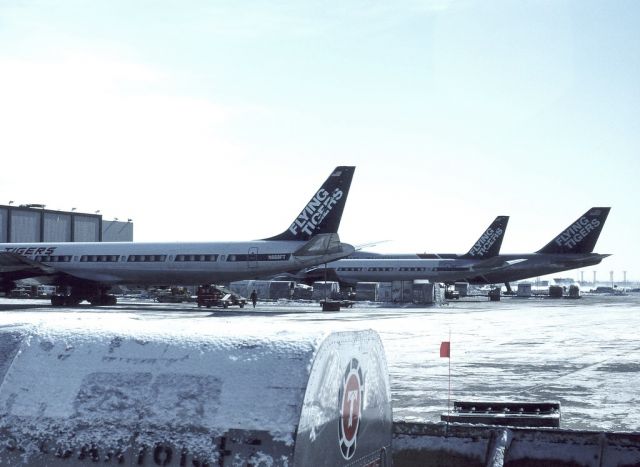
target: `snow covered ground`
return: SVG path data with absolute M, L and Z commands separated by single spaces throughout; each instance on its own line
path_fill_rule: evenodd
M 562 428 L 627 431 L 640 431 L 640 296 L 586 296 L 579 300 L 566 300 L 503 298 L 502 302 L 452 302 L 444 307 L 430 308 L 385 308 L 364 304 L 338 312 L 322 313 L 317 304 L 276 304 L 258 303 L 257 309 L 229 310 L 199 309 L 193 304 L 165 304 L 125 301 L 113 307 L 98 308 L 87 306 L 71 309 L 53 309 L 44 301 L 0 299 L 0 327 L 62 323 L 70 328 L 91 329 L 101 332 L 112 330 L 146 336 L 156 333 L 174 333 L 195 337 L 226 325 L 230 330 L 241 328 L 254 335 L 280 335 L 299 332 L 322 332 L 371 328 L 379 332 L 385 347 L 389 366 L 395 419 L 436 421 L 447 408 L 449 359 L 439 357 L 440 342 L 451 339 L 451 400 L 557 400 L 562 403 Z

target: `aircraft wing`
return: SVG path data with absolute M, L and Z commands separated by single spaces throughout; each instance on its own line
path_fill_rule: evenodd
M 0 252 L 0 280 L 6 281 L 10 281 L 39 276 L 56 274 L 58 272 L 53 268 L 45 265 L 18 254 L 10 252 Z

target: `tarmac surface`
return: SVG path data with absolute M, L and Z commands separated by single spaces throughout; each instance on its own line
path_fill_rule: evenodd
M 442 307 L 382 307 L 377 304 L 357 303 L 354 308 L 333 312 L 322 312 L 315 303 L 275 303 L 259 302 L 256 309 L 198 309 L 194 303 L 164 304 L 146 301 L 120 300 L 119 305 L 108 307 L 53 308 L 44 300 L 21 300 L 0 298 L 0 327 L 44 323 L 53 320 L 73 320 L 78 325 L 95 326 L 107 321 L 112 325 L 120 320 L 145 320 L 169 327 L 178 320 L 197 320 L 197 326 L 224 326 L 225 322 L 263 328 L 265 334 L 283 329 L 312 329 L 327 331 L 373 329 L 380 334 L 387 355 L 393 401 L 394 420 L 437 421 L 448 407 L 449 363 L 451 370 L 451 400 L 560 401 L 562 409 L 561 428 L 595 430 L 640 431 L 640 295 L 631 294 L 624 296 L 585 295 L 579 300 L 539 298 L 526 299 L 504 298 L 500 302 L 478 301 L 452 301 Z M 451 340 L 451 360 L 439 356 L 440 342 Z

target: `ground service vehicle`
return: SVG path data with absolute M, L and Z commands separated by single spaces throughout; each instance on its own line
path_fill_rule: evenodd
M 211 284 L 210 285 L 200 286 L 197 292 L 197 303 L 199 308 L 205 306 L 209 308 L 213 306 L 227 308 L 230 306 L 238 306 L 242 309 L 245 305 L 247 300 L 238 294 L 222 286 Z

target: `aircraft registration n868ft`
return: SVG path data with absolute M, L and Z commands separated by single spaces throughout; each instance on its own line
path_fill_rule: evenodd
M 341 243 L 337 233 L 355 169 L 353 166 L 340 166 L 335 169 L 286 230 L 276 236 L 260 240 L 240 242 L 161 243 L 117 242 L 0 244 L 0 282 L 4 291 L 13 288 L 15 280 L 35 278 L 40 282 L 67 287 L 68 294 L 52 296 L 52 304 L 56 306 L 74 306 L 85 300 L 95 305 L 111 305 L 116 303 L 115 296 L 107 294 L 110 287 L 116 284 L 155 285 L 192 285 L 255 278 L 303 268 L 332 261 L 350 255 L 355 249 L 349 244 Z

